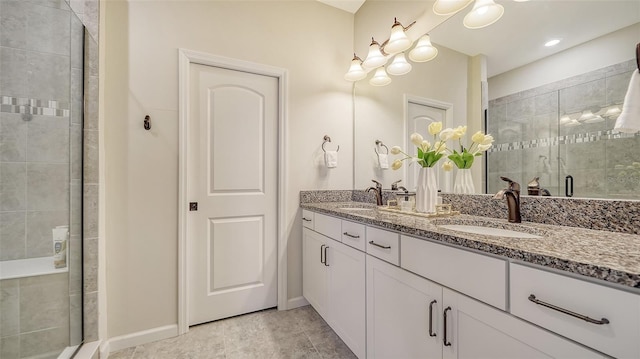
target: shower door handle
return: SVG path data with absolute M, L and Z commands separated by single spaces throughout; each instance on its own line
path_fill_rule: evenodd
M 567 175 L 565 178 L 565 196 L 568 197 L 572 197 L 574 193 L 574 181 L 572 176 L 571 175 Z

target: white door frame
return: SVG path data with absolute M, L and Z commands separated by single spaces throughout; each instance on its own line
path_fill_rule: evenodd
M 287 88 L 287 70 L 270 66 L 184 49 L 178 49 L 179 65 L 179 170 L 178 266 L 178 335 L 188 333 L 188 328 L 187 234 L 186 217 L 188 213 L 187 182 L 187 142 L 189 111 L 189 72 L 190 64 L 198 64 L 274 77 L 278 79 L 278 169 L 277 240 L 278 262 L 277 261 L 278 309 L 283 310 L 287 309 L 287 266 L 285 209 L 286 199 L 286 118 Z
M 403 137 L 404 144 L 404 148 L 408 148 L 410 144 L 405 142 L 408 137 L 409 125 L 409 102 L 440 109 L 445 111 L 445 120 L 443 124 L 443 129 L 446 128 L 453 127 L 453 104 L 431 99 L 408 94 L 404 94 L 404 139 Z M 442 186 L 442 192 L 452 192 L 452 172 L 444 172 L 444 186 Z M 409 166 L 404 166 L 404 174 L 405 182 L 406 184 L 409 174 Z

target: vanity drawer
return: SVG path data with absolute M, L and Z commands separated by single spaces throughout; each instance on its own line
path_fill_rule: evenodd
M 341 220 L 337 218 L 317 213 L 314 213 L 314 229 L 315 231 L 335 240 L 340 241 L 341 235 Z
M 312 230 L 314 229 L 314 212 L 312 212 L 308 210 L 303 209 L 302 212 L 302 222 L 303 226 Z
M 342 221 L 342 234 L 341 238 L 343 243 L 355 248 L 364 252 L 366 251 L 366 238 L 365 225 L 343 220 Z
M 507 261 L 432 242 L 402 235 L 401 240 L 401 267 L 433 281 L 463 293 L 503 310 L 506 310 Z
M 366 252 L 369 254 L 395 265 L 399 265 L 399 234 L 371 227 L 366 227 Z
M 619 358 L 640 358 L 640 296 L 628 292 L 522 265 L 511 263 L 510 268 L 510 287 L 511 313 L 517 316 L 604 353 Z M 585 316 L 599 322 L 605 319 L 609 322 L 605 324 L 591 323 L 559 310 L 569 311 L 575 314 Z M 533 299 L 558 307 L 554 309 L 533 302 Z

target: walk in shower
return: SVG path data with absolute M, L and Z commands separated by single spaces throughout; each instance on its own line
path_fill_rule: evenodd
M 1 0 L 0 5 L 0 242 L 0 357 L 4 359 L 70 357 L 83 340 L 82 178 L 84 55 L 84 26 L 64 0 Z
M 637 67 L 635 59 L 543 86 L 491 100 L 488 107 L 487 130 L 495 137 L 495 142 L 487 157 L 487 193 L 495 193 L 505 186 L 499 176 L 506 176 L 520 183 L 522 187 L 522 194 L 527 194 L 527 184 L 537 176 L 541 188 L 548 190 L 552 196 L 570 196 L 594 198 L 640 199 L 640 134 L 623 134 L 613 131 L 615 121 L 620 113 L 632 73 Z

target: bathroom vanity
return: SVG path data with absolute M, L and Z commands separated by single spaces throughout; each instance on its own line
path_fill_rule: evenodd
M 512 224 L 504 220 L 462 215 L 444 218 L 430 219 L 381 211 L 372 204 L 353 202 L 324 202 L 320 203 L 303 203 L 303 295 L 359 358 L 531 358 L 536 357 L 573 358 L 640 358 L 640 236 L 636 235 L 534 223 Z

